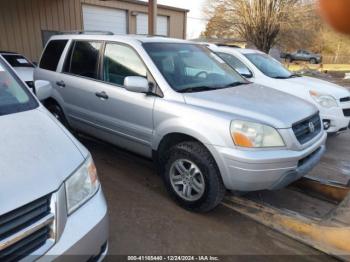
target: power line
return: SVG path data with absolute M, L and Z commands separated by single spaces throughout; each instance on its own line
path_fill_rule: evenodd
M 200 20 L 205 21 L 209 21 L 210 19 L 203 18 L 195 17 L 187 17 L 190 19 Z

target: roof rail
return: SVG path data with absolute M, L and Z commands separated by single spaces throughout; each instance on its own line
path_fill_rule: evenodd
M 0 49 L 0 53 L 5 54 L 18 54 L 18 53 L 10 51 L 1 51 Z
M 242 48 L 240 46 L 233 44 L 218 43 L 216 43 L 217 46 L 224 47 L 240 48 Z
M 91 31 L 87 30 L 83 31 L 78 30 L 76 31 L 65 31 L 60 33 L 65 34 L 77 34 L 81 35 L 85 34 L 98 35 L 114 35 L 114 33 L 109 31 Z

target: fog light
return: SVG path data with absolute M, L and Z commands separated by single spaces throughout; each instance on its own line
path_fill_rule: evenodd
M 323 125 L 325 130 L 328 130 L 329 129 L 331 125 L 331 121 L 329 120 L 323 120 Z

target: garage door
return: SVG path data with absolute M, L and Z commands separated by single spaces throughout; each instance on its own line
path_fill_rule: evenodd
M 100 7 L 87 5 L 83 5 L 83 16 L 84 30 L 91 31 L 108 31 L 112 32 L 116 34 L 127 34 L 127 18 L 126 11 L 117 9 Z
M 148 33 L 148 15 L 146 14 L 139 13 L 136 18 L 136 33 L 138 34 L 147 35 Z M 166 16 L 158 16 L 157 19 L 157 30 L 156 34 L 159 35 L 164 36 L 168 36 L 168 17 Z

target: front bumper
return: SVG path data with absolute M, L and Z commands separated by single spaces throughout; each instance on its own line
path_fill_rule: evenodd
M 245 150 L 241 149 L 220 147 L 214 146 L 213 154 L 222 175 L 223 181 L 227 189 L 242 191 L 253 191 L 269 189 L 270 190 L 278 189 L 287 185 L 307 174 L 317 165 L 325 152 L 325 142 L 328 135 L 324 132 L 321 138 L 311 146 L 301 151 L 297 151 L 285 149 L 267 150 Z
M 320 111 L 321 120 L 330 122 L 330 126 L 326 131 L 329 133 L 335 133 L 337 132 L 346 130 L 349 126 L 350 121 L 350 117 L 348 117 L 344 116 L 344 114 L 343 110 L 345 109 L 349 109 L 350 107 L 350 103 L 345 103 L 340 107 L 336 107 L 328 109 L 323 108 L 319 107 Z
M 106 254 L 108 249 L 109 224 L 108 219 L 107 205 L 101 187 L 96 195 L 75 212 L 68 217 L 64 230 L 60 238 L 50 250 L 42 257 L 38 261 L 42 262 L 45 261 L 86 261 L 93 258 L 97 261 L 101 261 Z

